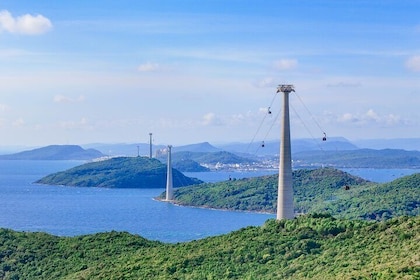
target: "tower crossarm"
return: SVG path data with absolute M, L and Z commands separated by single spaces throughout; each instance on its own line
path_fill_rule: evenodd
M 288 93 L 296 91 L 294 90 L 294 86 L 290 84 L 282 84 L 277 87 L 277 93 L 279 92 Z

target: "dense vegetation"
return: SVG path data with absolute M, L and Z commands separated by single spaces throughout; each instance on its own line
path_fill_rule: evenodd
M 57 237 L 42 233 L 31 233 L 0 230 L 0 279 L 180 279 L 420 279 L 420 217 L 402 217 L 382 222 L 369 222 L 357 220 L 339 220 L 327 215 L 313 215 L 300 217 L 294 220 L 268 221 L 261 227 L 249 227 L 228 234 L 185 243 L 167 244 L 146 240 L 138 236 L 125 233 L 113 232 L 75 237 Z
M 403 215 L 420 215 L 420 173 L 398 179 L 392 182 L 384 184 L 373 183 L 339 170 L 331 168 L 321 168 L 316 170 L 301 169 L 293 172 L 293 182 L 295 205 L 295 211 L 299 213 L 326 212 L 338 217 L 371 219 L 380 220 Z M 181 188 L 174 192 L 174 200 L 179 204 L 224 209 L 251 211 L 276 212 L 278 175 L 260 177 L 212 183 L 206 183 L 196 186 Z
M 184 159 L 186 160 L 181 160 L 173 162 L 172 167 L 182 172 L 205 172 L 210 171 L 209 169 L 190 159 Z
M 55 185 L 60 185 L 86 187 L 132 188 L 164 188 L 166 184 L 167 165 L 162 164 L 159 160 L 142 157 L 119 157 L 102 161 L 87 163 L 70 169 L 65 171 L 54 173 L 40 179 L 36 183 Z M 198 179 L 186 177 L 180 172 L 173 168 L 173 186 L 178 187 L 201 183 Z
M 413 216 L 420 215 L 420 173 L 415 174 L 399 178 L 391 182 L 382 184 L 371 184 L 356 188 L 351 188 L 350 190 L 338 192 L 336 199 L 328 203 L 318 204 L 312 211 L 325 211 L 331 213 L 336 213 L 347 218 L 359 218 L 377 220 L 382 220 L 404 215 Z

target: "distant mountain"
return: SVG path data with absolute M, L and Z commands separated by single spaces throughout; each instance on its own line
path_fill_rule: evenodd
M 355 140 L 351 141 L 361 148 L 378 149 L 402 149 L 410 151 L 420 151 L 420 138 L 397 138 L 393 139 L 373 139 Z
M 172 148 L 172 152 L 184 152 L 182 151 L 197 152 L 205 153 L 218 152 L 222 150 L 220 149 L 215 147 L 209 143 L 208 142 L 205 142 L 201 143 L 193 144 L 181 146 L 175 146 Z
M 420 151 L 411 151 L 392 149 L 377 150 L 371 149 L 357 149 L 359 150 L 337 151 L 310 151 L 297 153 L 292 156 L 293 160 L 295 166 L 320 166 L 325 165 L 337 167 L 352 168 L 420 168 Z
M 0 155 L 0 160 L 89 160 L 105 156 L 100 152 L 94 149 L 88 149 L 86 150 L 79 146 L 75 145 L 52 145 L 44 147 L 12 154 L 4 155 Z
M 359 148 L 353 144 L 348 140 L 344 138 L 340 137 L 332 137 L 327 139 L 327 141 L 322 141 L 322 139 L 292 139 L 291 141 L 292 153 L 297 153 L 305 151 L 322 150 L 354 150 Z M 275 155 L 279 154 L 280 141 L 276 140 L 271 141 L 248 143 L 232 143 L 219 146 L 219 148 L 233 153 L 253 154 L 260 155 Z
M 298 139 L 292 140 L 292 153 L 296 153 L 304 151 L 319 150 L 335 151 L 338 150 L 355 150 L 359 148 L 350 142 L 350 141 L 342 137 L 330 137 L 326 141 L 322 141 L 322 139 Z
M 52 185 L 61 185 L 83 187 L 125 188 L 166 188 L 166 180 L 167 166 L 163 164 L 157 159 L 150 159 L 146 157 L 119 157 L 102 161 L 87 163 L 70 169 L 65 171 L 54 173 L 40 179 L 36 183 Z M 178 187 L 201 183 L 198 179 L 187 177 L 177 170 L 173 168 L 173 186 Z

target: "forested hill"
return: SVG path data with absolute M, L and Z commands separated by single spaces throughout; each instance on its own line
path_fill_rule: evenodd
M 168 244 L 147 240 L 141 237 L 122 232 L 101 233 L 76 237 L 57 237 L 42 233 L 17 232 L 0 229 L 0 279 L 92 279 L 233 279 L 313 279 L 317 280 L 342 279 L 420 279 L 419 239 L 420 225 L 420 217 L 402 217 L 382 222 L 370 222 L 355 220 L 339 220 L 326 215 L 309 215 L 290 220 L 270 220 L 260 227 L 249 227 L 227 234 L 186 243 Z
M 419 215 L 420 207 L 420 173 L 398 179 L 392 182 L 384 184 L 373 183 L 339 170 L 328 168 L 322 168 L 313 170 L 301 169 L 293 172 L 293 183 L 295 203 L 295 212 L 300 213 L 327 212 L 339 217 L 381 220 L 403 215 Z M 278 175 L 259 177 L 213 183 L 207 183 L 197 186 L 181 188 L 174 192 L 174 199 L 176 203 L 183 205 L 247 211 L 276 212 Z
M 60 185 L 84 187 L 130 188 L 166 188 L 167 165 L 162 164 L 158 159 L 151 159 L 143 157 L 119 157 L 101 161 L 88 163 L 72 168 L 68 170 L 48 175 L 35 182 L 36 183 L 52 185 Z M 187 177 L 175 169 L 173 169 L 173 186 L 178 187 L 202 183 L 198 179 Z

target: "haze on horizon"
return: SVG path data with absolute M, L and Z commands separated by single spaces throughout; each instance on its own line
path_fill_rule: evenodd
M 413 0 L 389 1 L 280 1 L 234 0 L 131 1 L 52 1 L 5 0 L 0 5 L 0 145 L 31 145 L 136 142 L 146 143 L 152 131 L 155 143 L 180 145 L 207 141 L 213 143 L 279 139 L 279 122 L 275 119 L 281 107 L 281 95 L 274 99 L 277 84 L 294 83 L 298 96 L 291 95 L 291 120 L 292 138 L 322 137 L 322 130 L 330 136 L 351 139 L 398 138 L 420 138 L 420 2 Z M 272 115 L 266 114 L 273 99 Z

